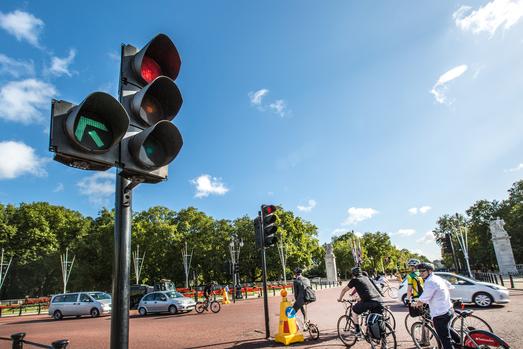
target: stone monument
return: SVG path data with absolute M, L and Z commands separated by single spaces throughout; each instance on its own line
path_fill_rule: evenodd
M 495 251 L 495 253 L 500 273 L 504 275 L 511 274 L 517 274 L 517 270 L 514 257 L 513 252 L 510 241 L 510 237 L 506 231 L 503 226 L 506 223 L 498 217 L 496 220 L 490 222 L 490 231 L 492 235 L 492 239 Z
M 326 245 L 326 250 L 325 261 L 327 280 L 330 282 L 337 282 L 337 272 L 336 265 L 335 256 L 333 252 L 332 243 L 331 245 L 330 243 Z

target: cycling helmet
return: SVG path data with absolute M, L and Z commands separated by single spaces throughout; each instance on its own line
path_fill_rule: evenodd
M 351 270 L 351 274 L 354 276 L 358 276 L 362 275 L 362 271 L 360 267 L 353 267 Z
M 415 267 L 418 269 L 434 270 L 434 265 L 432 263 L 426 262 L 421 262 Z
M 408 266 L 415 267 L 419 264 L 420 264 L 420 261 L 417 259 L 409 259 L 408 263 L 407 261 Z

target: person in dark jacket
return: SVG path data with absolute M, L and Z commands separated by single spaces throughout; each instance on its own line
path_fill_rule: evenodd
M 297 312 L 301 310 L 304 320 L 304 324 L 307 324 L 307 316 L 306 311 L 304 306 L 305 304 L 305 288 L 310 285 L 310 280 L 302 275 L 302 271 L 299 267 L 294 270 L 295 274 L 295 278 L 293 282 L 293 292 L 295 301 L 293 305 L 293 309 Z M 308 329 L 303 329 L 306 330 Z
M 383 301 L 381 293 L 376 285 L 369 277 L 365 275 L 359 267 L 355 267 L 351 269 L 352 278 L 347 285 L 342 290 L 337 301 L 341 301 L 347 292 L 353 289 L 352 294 L 357 293 L 360 299 L 357 303 L 354 304 L 352 313 L 356 334 L 361 333 L 358 316 L 368 310 L 373 313 L 382 313 L 384 308 L 383 305 Z

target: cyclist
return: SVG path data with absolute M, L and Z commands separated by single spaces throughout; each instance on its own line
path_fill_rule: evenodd
M 380 273 L 379 272 L 378 277 L 376 280 L 377 283 L 380 287 L 382 291 L 388 284 L 388 282 L 386 278 L 384 273 Z
M 306 311 L 304 306 L 305 302 L 305 288 L 310 286 L 310 280 L 302 275 L 302 270 L 299 268 L 295 268 L 294 272 L 295 274 L 295 278 L 293 282 L 293 292 L 295 301 L 293 305 L 294 312 L 301 310 L 304 320 L 304 326 L 307 326 L 307 316 Z M 305 327 L 304 330 L 308 330 Z
M 417 270 L 417 265 L 420 264 L 420 261 L 416 259 L 410 259 L 407 263 L 411 271 L 407 276 L 407 298 L 408 302 L 412 302 L 413 300 L 418 298 L 423 291 L 423 279 Z
M 209 303 L 214 287 L 216 284 L 216 282 L 214 281 L 210 281 L 210 282 L 206 284 L 203 291 L 206 302 Z
M 360 299 L 357 303 L 353 305 L 353 319 L 355 326 L 355 331 L 356 335 L 362 334 L 361 333 L 358 316 L 368 310 L 372 313 L 382 313 L 384 308 L 383 305 L 383 300 L 380 292 L 378 288 L 372 280 L 368 276 L 364 275 L 360 267 L 355 267 L 351 269 L 352 278 L 347 285 L 342 290 L 338 299 L 339 303 L 341 301 L 346 293 L 352 289 L 354 289 L 358 295 Z
M 434 267 L 431 263 L 424 263 L 417 264 L 417 268 L 421 276 L 424 280 L 424 290 L 415 306 L 420 307 L 428 303 L 435 330 L 439 337 L 444 349 L 453 349 L 449 324 L 453 316 L 453 306 L 450 297 L 449 289 L 455 288 L 450 283 L 433 273 Z

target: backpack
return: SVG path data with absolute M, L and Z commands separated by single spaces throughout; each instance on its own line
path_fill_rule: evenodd
M 305 304 L 308 304 L 316 301 L 316 297 L 315 292 L 312 287 L 310 282 L 308 278 L 302 277 L 302 284 L 304 288 L 304 300 Z
M 367 316 L 367 326 L 370 336 L 374 339 L 380 339 L 385 335 L 386 329 L 385 322 L 383 318 L 382 314 L 374 313 L 372 313 Z
M 419 277 L 420 278 L 418 275 L 411 273 L 409 275 L 416 284 L 417 292 L 417 297 L 419 297 L 423 292 L 423 287 L 419 281 Z

